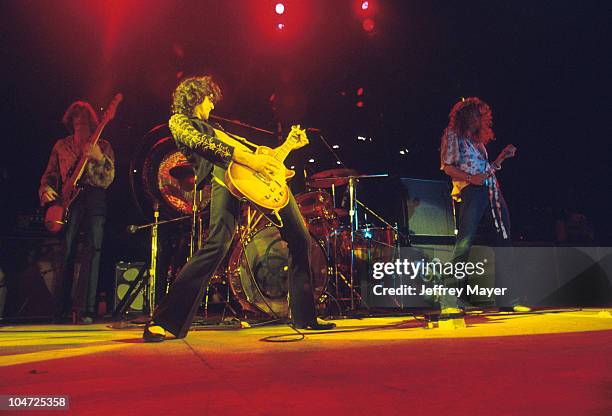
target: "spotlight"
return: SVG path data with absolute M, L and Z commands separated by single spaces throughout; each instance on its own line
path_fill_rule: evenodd
M 357 96 L 362 96 L 364 92 L 364 90 L 361 86 L 359 89 L 358 87 L 356 94 L 357 92 Z
M 283 23 L 277 23 L 276 25 L 276 29 L 280 31 L 281 30 L 283 30 L 285 28 L 285 24 Z
M 340 146 L 336 144 L 331 147 L 334 149 L 339 149 L 340 147 Z
M 371 32 L 374 30 L 375 26 L 375 21 L 371 18 L 367 18 L 362 21 L 362 26 L 363 30 L 367 32 Z
M 362 1 L 361 4 L 361 10 L 365 10 L 364 11 L 369 9 L 369 1 Z
M 309 159 L 310 164 L 311 163 L 314 163 L 315 161 L 315 159 L 311 159 L 313 158 Z
M 283 14 L 285 10 L 285 6 L 281 3 L 277 3 L 275 6 L 275 11 L 278 15 L 282 15 Z

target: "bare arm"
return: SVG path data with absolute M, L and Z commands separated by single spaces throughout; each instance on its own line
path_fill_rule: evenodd
M 501 169 L 501 166 L 503 162 L 507 159 L 515 156 L 517 150 L 515 146 L 511 144 L 508 144 L 500 153 L 497 158 L 493 161 L 491 165 L 497 170 Z

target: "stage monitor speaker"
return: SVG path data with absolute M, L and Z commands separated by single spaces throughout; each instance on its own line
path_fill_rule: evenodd
M 114 307 L 116 308 L 125 297 L 130 295 L 130 287 L 133 286 L 135 280 L 143 273 L 148 273 L 148 271 L 143 271 L 141 270 L 147 267 L 144 262 L 125 262 L 121 261 L 116 264 L 115 275 L 115 288 Z M 143 291 L 139 291 L 130 305 L 128 305 L 124 312 L 131 313 L 143 313 L 145 304 Z
M 410 178 L 400 178 L 401 182 L 405 190 L 404 205 L 404 210 L 406 217 L 410 236 L 435 237 L 455 237 L 455 221 L 450 193 L 450 187 L 448 181 L 418 179 Z

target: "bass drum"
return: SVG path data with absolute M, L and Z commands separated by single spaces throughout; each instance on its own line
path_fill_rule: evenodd
M 289 316 L 288 301 L 288 250 L 287 243 L 282 240 L 278 228 L 269 225 L 251 234 L 244 237 L 242 242 L 236 245 L 230 257 L 228 271 L 228 280 L 233 292 L 243 309 L 255 312 L 259 311 L 274 317 L 285 317 Z M 324 250 L 317 240 L 312 237 L 309 255 L 315 299 L 320 299 L 325 291 L 329 274 L 329 264 Z

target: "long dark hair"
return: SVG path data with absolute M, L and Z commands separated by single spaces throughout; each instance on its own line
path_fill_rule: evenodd
M 68 108 L 64 114 L 62 118 L 62 122 L 70 133 L 74 133 L 73 118 L 78 114 L 83 111 L 88 115 L 88 118 L 91 132 L 95 131 L 99 123 L 99 120 L 97 114 L 89 103 L 82 101 L 74 101 Z

